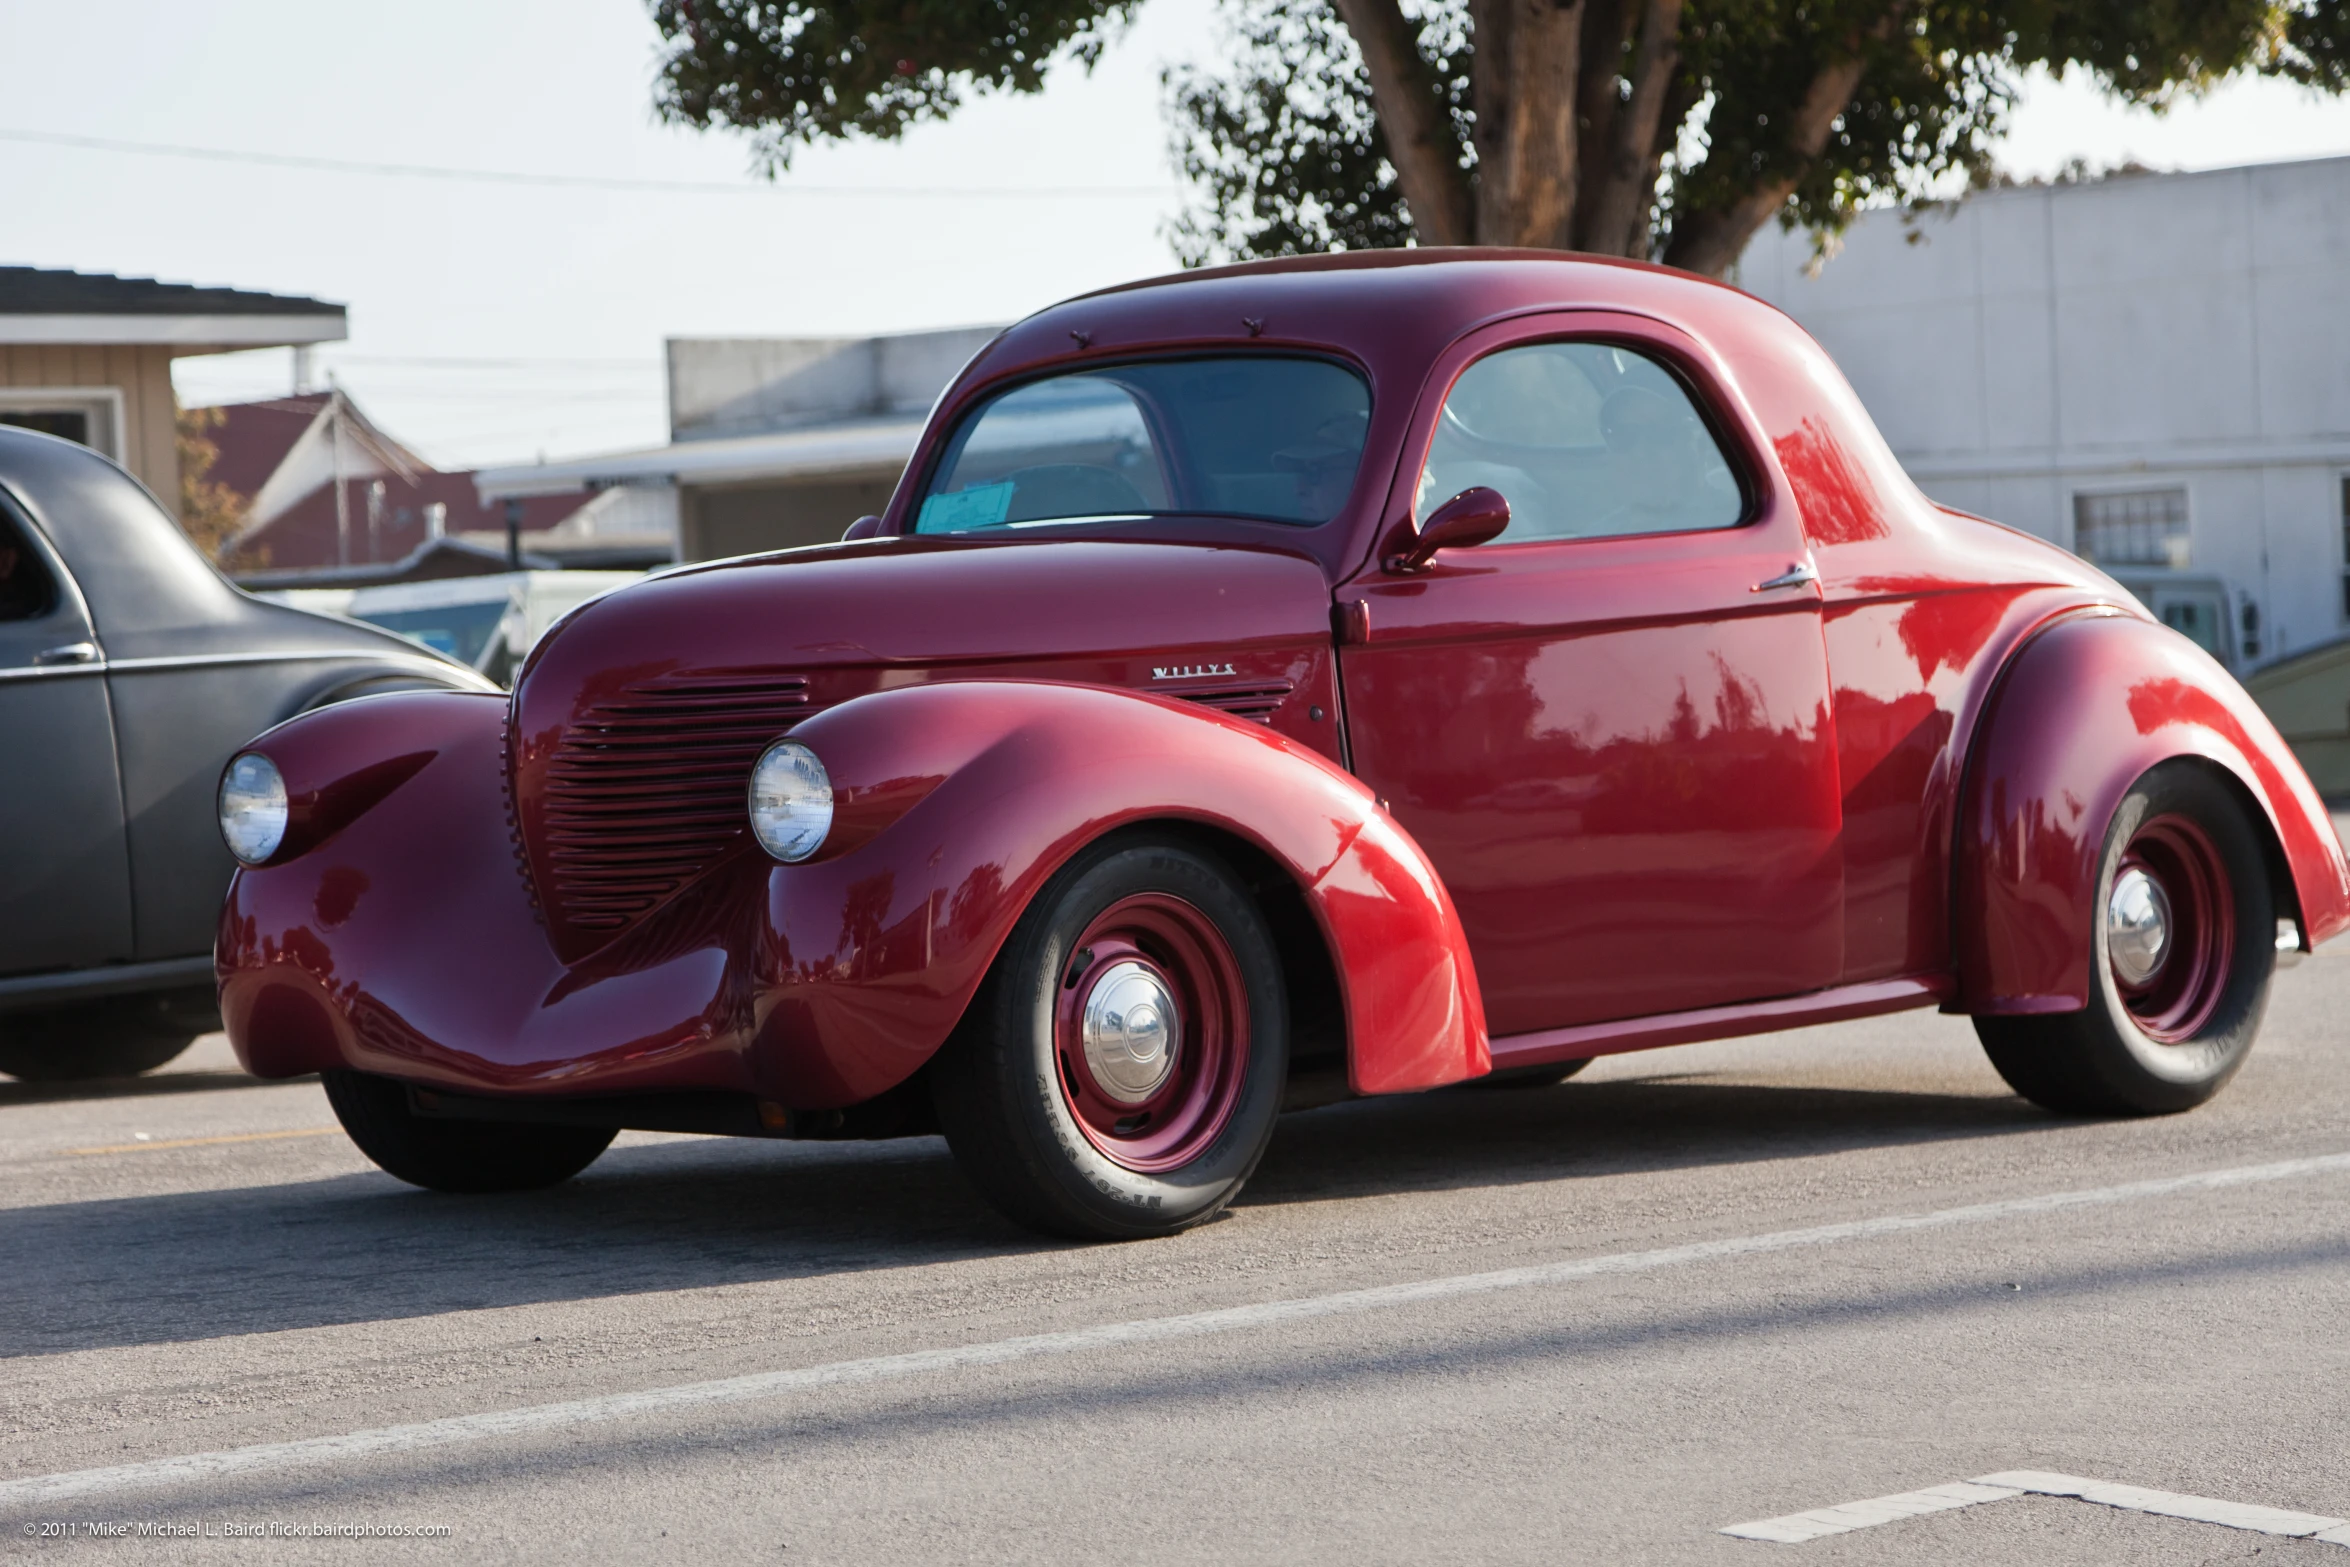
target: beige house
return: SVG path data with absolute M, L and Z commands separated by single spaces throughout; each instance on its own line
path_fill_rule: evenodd
M 168 504 L 177 506 L 179 486 L 171 360 L 183 356 L 341 340 L 347 333 L 344 307 L 312 299 L 30 267 L 0 267 L 0 424 L 24 426 L 84 443 L 120 462 Z

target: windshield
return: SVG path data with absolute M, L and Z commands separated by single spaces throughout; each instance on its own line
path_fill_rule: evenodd
M 936 470 L 916 517 L 915 532 L 931 534 L 1056 521 L 1180 514 L 1219 515 L 1304 525 L 1320 524 L 1335 516 L 1352 487 L 1369 425 L 1370 393 L 1359 375 L 1325 360 L 1267 354 L 1136 363 L 1058 375 L 993 396 L 964 418 Z

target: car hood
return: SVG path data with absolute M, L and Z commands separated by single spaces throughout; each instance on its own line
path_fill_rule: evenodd
M 635 924 L 742 840 L 749 770 L 764 746 L 814 712 L 878 690 L 946 678 L 1035 678 L 1155 689 L 1266 722 L 1288 692 L 1328 683 L 1330 591 L 1318 565 L 1300 556 L 1229 546 L 1112 542 L 937 543 L 915 540 L 798 552 L 655 577 L 584 605 L 543 639 L 516 687 L 507 753 L 516 825 L 549 924 L 568 961 Z
M 1024 666 L 1049 679 L 1056 663 L 1132 653 L 1223 652 L 1328 635 L 1330 591 L 1318 565 L 1306 557 L 1228 546 L 1125 542 L 937 543 L 909 540 L 790 553 L 658 576 L 592 602 L 565 619 L 542 641 L 520 680 L 516 708 L 526 731 L 574 717 L 579 706 L 629 685 L 693 671 L 754 670 L 803 674 L 828 687 L 827 672 L 886 671 L 893 686 L 927 672 L 1004 675 Z

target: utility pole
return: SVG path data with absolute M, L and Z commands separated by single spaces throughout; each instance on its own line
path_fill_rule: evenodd
M 503 511 L 506 532 L 508 565 L 510 570 L 518 571 L 522 569 L 522 561 L 519 535 L 524 502 L 518 496 L 505 499 Z
M 351 564 L 349 498 L 345 481 L 344 420 L 344 401 L 338 385 L 330 377 L 329 417 L 331 422 L 332 456 L 333 460 L 338 554 L 338 565 L 346 567 Z

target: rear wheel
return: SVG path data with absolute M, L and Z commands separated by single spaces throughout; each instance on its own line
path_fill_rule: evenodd
M 185 991 L 167 991 L 111 997 L 38 1012 L 0 1014 L 0 1072 L 28 1082 L 67 1082 L 131 1076 L 154 1070 L 181 1055 L 197 1036 L 221 1026 L 212 991 L 207 987 Z
M 543 1188 L 569 1179 L 595 1160 L 616 1137 L 616 1129 L 430 1118 L 417 1115 L 410 1107 L 404 1084 L 371 1074 L 336 1070 L 321 1074 L 329 1101 L 352 1141 L 377 1165 L 400 1180 L 428 1189 L 454 1193 L 487 1193 Z
M 1235 1196 L 1262 1156 L 1280 1108 L 1287 1067 L 1287 1018 L 1278 957 L 1267 925 L 1244 888 L 1221 862 L 1176 842 L 1128 839 L 1099 845 L 1056 874 L 1022 916 L 959 1031 L 931 1070 L 937 1114 L 960 1165 L 990 1201 L 1018 1223 L 1048 1233 L 1088 1240 L 1168 1235 L 1212 1217 Z
M 2243 1064 L 2259 1028 L 2274 967 L 2276 920 L 2266 866 L 2252 828 L 2230 790 L 2196 763 L 2173 762 L 2152 770 L 2125 796 L 2109 830 L 2096 894 L 2088 1005 L 2073 1014 L 1975 1018 L 1975 1027 L 1995 1068 L 2020 1095 L 2059 1113 L 2087 1115 L 2154 1114 L 2186 1110 L 2212 1097 Z

